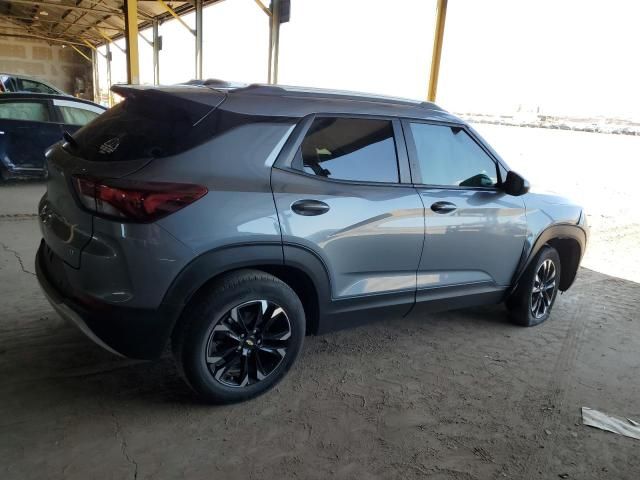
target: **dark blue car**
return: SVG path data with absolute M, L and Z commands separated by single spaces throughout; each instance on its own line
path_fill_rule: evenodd
M 62 139 L 65 131 L 72 133 L 104 112 L 106 108 L 92 102 L 63 95 L 28 93 L 1 93 L 0 98 L 0 178 L 5 179 L 16 177 L 38 177 L 46 175 L 45 160 L 45 152 L 47 148 Z

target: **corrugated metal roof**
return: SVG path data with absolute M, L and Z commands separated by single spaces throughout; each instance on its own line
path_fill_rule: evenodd
M 117 39 L 123 37 L 125 28 L 123 8 L 123 1 L 113 0 L 0 0 L 0 17 L 9 28 L 3 27 L 3 31 L 26 36 L 73 43 L 99 45 L 105 43 L 105 36 L 111 39 Z M 138 0 L 138 22 L 140 30 L 149 26 L 153 18 L 163 21 L 173 17 L 155 0 Z M 183 1 L 166 1 L 178 14 L 184 14 L 194 10 L 194 3 Z M 204 5 L 216 3 L 223 0 L 204 0 Z

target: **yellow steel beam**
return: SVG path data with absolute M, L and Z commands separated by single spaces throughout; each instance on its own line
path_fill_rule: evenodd
M 90 48 L 93 50 L 97 50 L 97 47 L 86 40 L 83 39 L 82 41 Z
M 178 21 L 188 30 L 193 34 L 195 35 L 195 30 L 191 29 L 185 21 L 167 4 L 162 0 L 157 0 L 157 1 L 163 8 L 166 11 L 170 14 Z
M 272 16 L 272 14 L 271 10 L 267 7 L 259 0 L 254 0 L 255 2 L 263 11 L 265 13 L 270 17 Z
M 69 44 L 70 47 L 74 49 L 74 50 L 88 61 L 93 64 L 93 60 L 89 57 L 73 44 Z
M 427 99 L 432 102 L 435 101 L 436 97 L 442 49 L 447 7 L 447 0 L 437 0 L 436 21 L 434 35 L 432 59 L 430 73 Z
M 11 33 L 4 30 L 11 30 L 11 27 L 3 27 L 3 31 L 0 32 L 0 36 L 12 37 L 19 38 L 32 38 L 44 40 L 51 42 L 53 42 L 71 45 L 78 45 L 83 46 L 83 44 L 62 39 L 54 38 L 42 35 L 26 32 L 24 30 L 16 29 L 12 29 L 20 31 L 17 33 Z
M 99 34 L 102 37 L 109 43 L 111 43 L 123 53 L 126 55 L 126 50 L 116 43 L 114 43 L 112 39 L 103 32 L 97 27 L 93 27 Z M 126 28 L 125 31 L 126 32 Z M 126 37 L 126 33 L 125 34 Z
M 126 49 L 127 71 L 127 82 L 130 84 L 140 84 L 138 38 L 138 31 L 137 0 L 124 0 L 125 24 Z
M 93 27 L 95 31 L 97 31 L 100 36 L 104 38 L 107 42 L 111 43 L 112 41 L 110 37 L 108 36 L 97 27 Z
M 99 51 L 97 47 L 86 40 L 82 39 L 82 40 L 84 43 L 85 44 L 94 51 L 101 55 L 102 57 L 106 58 L 107 56 L 107 55 Z

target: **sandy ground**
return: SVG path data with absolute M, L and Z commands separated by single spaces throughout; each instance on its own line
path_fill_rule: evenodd
M 598 190 L 587 204 L 594 229 L 590 250 L 574 287 L 558 299 L 551 320 L 534 329 L 511 326 L 501 305 L 378 323 L 347 331 L 307 339 L 299 363 L 277 389 L 249 403 L 217 408 L 199 404 L 180 380 L 170 358 L 151 363 L 119 359 L 100 349 L 55 314 L 39 292 L 33 272 L 33 258 L 39 235 L 33 212 L 43 186 L 31 183 L 0 188 L 0 380 L 0 479 L 238 478 L 443 479 L 553 479 L 565 474 L 575 479 L 637 479 L 640 471 L 640 442 L 580 425 L 580 407 L 587 406 L 640 421 L 640 345 L 638 304 L 640 300 L 639 222 L 633 211 L 638 204 L 629 170 L 640 153 L 640 137 L 629 143 L 626 137 L 558 131 L 479 126 L 511 163 L 539 185 L 550 170 L 569 194 Z M 574 153 L 584 167 L 562 168 L 567 158 L 558 151 Z M 598 161 L 607 165 L 591 172 Z M 613 152 L 602 162 L 601 152 Z

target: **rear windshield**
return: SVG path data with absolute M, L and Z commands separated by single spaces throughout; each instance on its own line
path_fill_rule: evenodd
M 74 134 L 75 146 L 69 146 L 72 154 L 91 161 L 121 161 L 169 156 L 184 150 L 193 142 L 193 125 L 211 110 L 210 106 L 189 102 L 185 105 L 179 106 L 158 99 L 148 98 L 136 98 L 126 99 L 101 115 Z
M 231 129 L 250 123 L 265 122 L 278 123 L 282 122 L 289 123 L 298 120 L 290 117 L 277 117 L 240 114 L 202 104 L 169 97 L 159 100 L 155 98 L 129 98 L 110 109 L 79 130 L 73 136 L 75 145 L 65 143 L 65 148 L 73 155 L 87 160 L 108 162 L 158 158 L 174 155 L 195 147 Z

